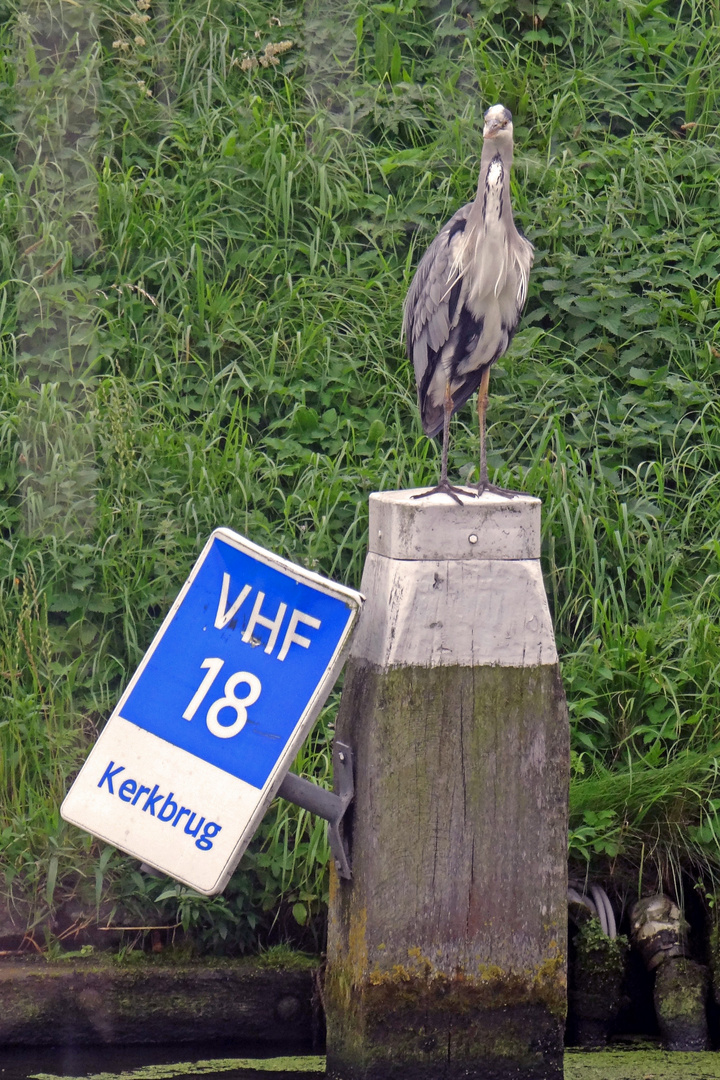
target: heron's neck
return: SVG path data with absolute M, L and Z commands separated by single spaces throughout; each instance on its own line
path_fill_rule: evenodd
M 510 206 L 510 171 L 512 160 L 512 135 L 506 136 L 501 133 L 494 138 L 485 140 L 483 144 L 480 173 L 476 197 L 469 212 L 462 242 L 457 251 L 452 270 L 452 274 L 462 277 L 477 255 L 478 246 L 484 236 L 499 229 L 503 223 L 507 232 L 508 219 L 513 225 L 512 212 Z
M 513 153 L 512 136 L 501 132 L 493 138 L 484 140 L 481 159 L 480 170 L 476 199 L 471 212 L 469 224 L 481 224 L 489 203 L 502 208 L 502 215 L 511 214 L 510 205 L 510 176 Z

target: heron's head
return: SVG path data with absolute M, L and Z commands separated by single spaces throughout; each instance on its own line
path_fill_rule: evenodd
M 500 103 L 489 108 L 485 113 L 483 135 L 484 139 L 494 138 L 503 133 L 511 139 L 513 134 L 512 115 L 510 111 Z

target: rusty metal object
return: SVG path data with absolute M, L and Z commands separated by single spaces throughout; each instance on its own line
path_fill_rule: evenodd
M 686 941 L 689 928 L 680 908 L 669 898 L 660 894 L 639 900 L 633 907 L 630 914 L 632 943 L 639 951 L 648 970 L 651 971 L 670 958 L 687 956 Z

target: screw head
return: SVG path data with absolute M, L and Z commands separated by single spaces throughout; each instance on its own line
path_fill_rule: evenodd
M 339 754 L 338 756 L 340 761 L 343 762 L 345 761 L 345 756 L 344 752 L 339 752 Z
M 478 536 L 473 533 L 468 536 L 469 543 L 475 545 L 478 541 Z

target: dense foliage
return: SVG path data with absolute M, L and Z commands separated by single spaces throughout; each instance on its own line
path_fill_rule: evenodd
M 720 144 L 720 5 L 717 0 L 473 0 L 273 4 L 266 0 L 112 0 L 75 6 L 55 0 L 34 0 L 5 9 L 0 66 L 0 396 L 1 887 L 12 910 L 30 926 L 75 927 L 96 911 L 111 921 L 182 923 L 205 946 L 247 947 L 257 939 L 319 940 L 328 852 L 322 826 L 279 802 L 223 897 L 207 901 L 170 883 L 143 878 L 130 861 L 62 823 L 57 809 L 64 791 L 212 528 L 225 523 L 267 547 L 350 584 L 358 584 L 364 558 L 367 496 L 373 489 L 424 484 L 436 475 L 439 448 L 420 433 L 412 375 L 399 340 L 402 299 L 419 256 L 442 222 L 475 193 L 484 108 L 500 100 L 515 113 L 514 212 L 537 251 L 524 327 L 491 379 L 489 462 L 500 480 L 544 499 L 544 561 L 571 712 L 573 751 L 572 863 L 637 889 L 649 868 L 666 879 L 684 868 L 711 890 L 720 864 L 717 775 L 720 566 Z M 477 470 L 477 425 L 468 407 L 454 423 L 450 474 L 470 479 Z M 296 767 L 329 783 L 330 705 Z

